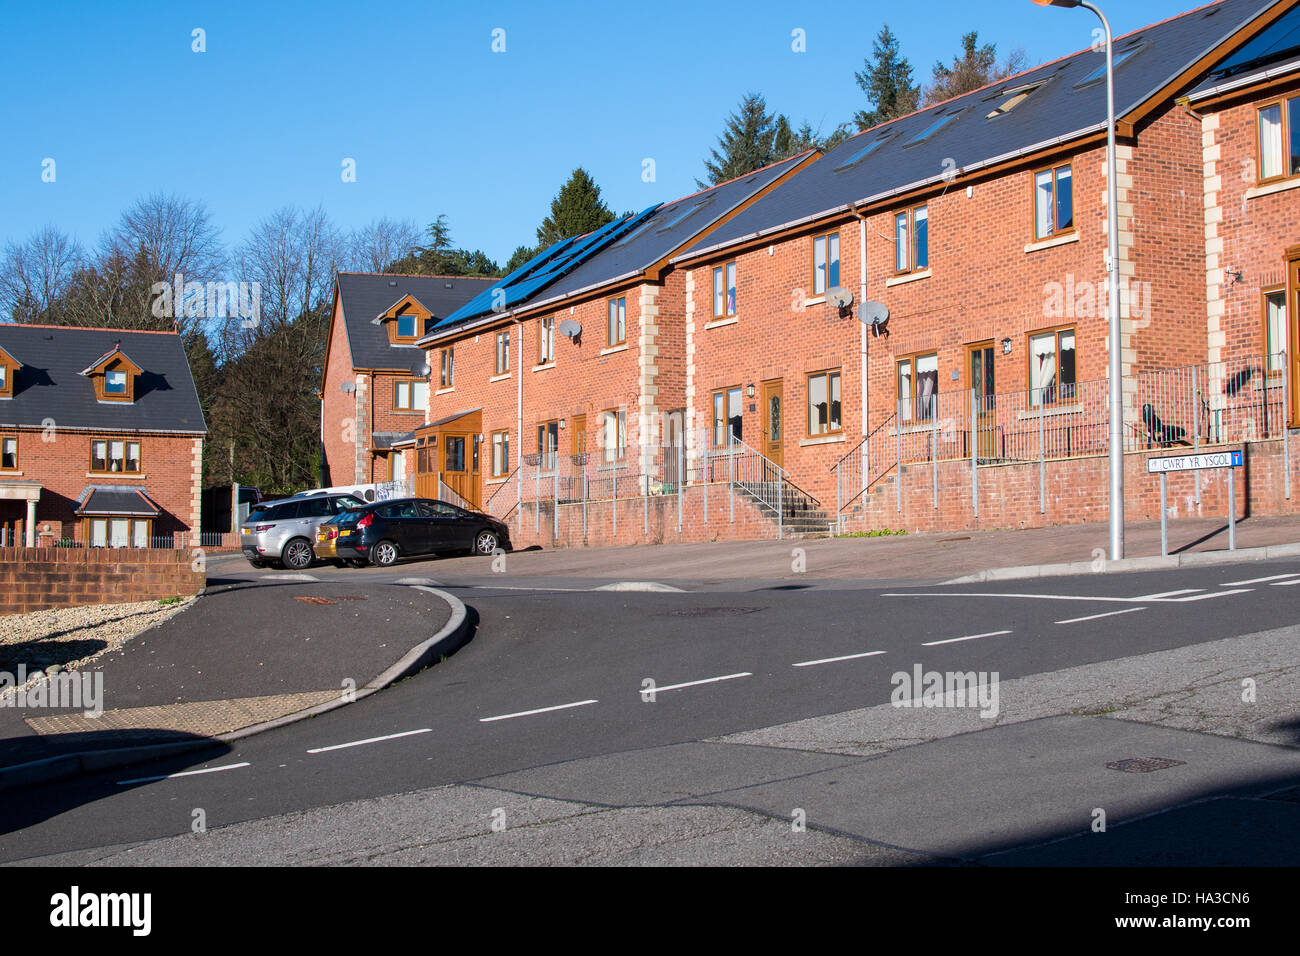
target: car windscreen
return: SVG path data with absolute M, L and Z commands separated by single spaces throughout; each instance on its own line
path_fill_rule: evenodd
M 339 526 L 355 526 L 363 515 L 367 513 L 367 509 L 357 509 L 355 510 L 350 510 L 339 515 L 335 520 Z

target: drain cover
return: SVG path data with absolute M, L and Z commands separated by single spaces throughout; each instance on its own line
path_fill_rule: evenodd
M 335 601 L 323 596 L 298 596 L 294 599 L 305 604 L 320 605 L 335 605 Z
M 670 616 L 691 617 L 711 617 L 736 616 L 756 612 L 763 609 L 754 607 L 706 607 L 702 608 L 686 608 L 669 611 Z
M 1182 761 L 1157 757 L 1132 757 L 1106 763 L 1106 767 L 1113 770 L 1132 773 L 1148 773 L 1186 764 Z

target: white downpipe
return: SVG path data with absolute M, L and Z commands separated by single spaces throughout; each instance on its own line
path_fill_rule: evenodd
M 516 430 L 517 442 L 515 452 L 517 481 L 517 496 L 516 515 L 521 515 L 523 496 L 523 474 L 522 470 L 523 442 L 522 424 L 523 416 L 523 381 L 522 368 L 517 369 L 513 366 L 518 364 L 509 353 L 518 349 L 521 358 L 523 352 L 520 348 L 522 337 L 522 325 L 520 320 L 516 318 L 514 328 L 515 333 L 511 348 L 507 350 L 508 359 L 512 362 L 511 371 L 517 376 L 517 401 Z

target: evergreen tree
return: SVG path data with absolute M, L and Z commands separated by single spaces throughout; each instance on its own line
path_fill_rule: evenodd
M 739 177 L 769 164 L 777 159 L 775 140 L 781 120 L 784 121 L 788 147 L 794 134 L 790 132 L 788 119 L 767 114 L 765 98 L 759 93 L 747 93 L 741 100 L 738 111 L 729 116 L 718 146 L 712 150 L 712 160 L 705 160 L 708 183 L 697 180 L 697 185 L 702 188 Z
M 951 67 L 937 61 L 933 69 L 932 81 L 925 91 L 925 105 L 931 105 L 970 92 L 1019 72 L 1027 66 L 1027 56 L 1023 50 L 1014 50 L 1000 66 L 997 62 L 995 44 L 978 45 L 978 31 L 972 31 L 962 36 L 961 54 L 953 59 Z
M 855 73 L 856 81 L 872 105 L 872 109 L 856 111 L 854 119 L 859 131 L 865 130 L 913 112 L 919 107 L 920 88 L 912 83 L 912 68 L 908 60 L 901 56 L 899 42 L 888 26 L 884 24 L 873 44 L 873 60 L 864 60 L 864 71 Z
M 545 218 L 537 230 L 538 249 L 543 249 L 562 239 L 585 234 L 601 227 L 617 218 L 600 197 L 600 188 L 586 170 L 580 167 L 575 170 L 552 201 L 550 215 Z M 511 258 L 512 263 L 520 253 L 522 247 Z M 520 264 L 529 257 L 518 260 Z
M 427 227 L 428 243 L 414 249 L 410 254 L 389 264 L 385 272 L 424 275 L 453 276 L 484 276 L 493 277 L 503 274 L 495 262 L 482 251 L 453 248 L 450 230 L 445 213 L 440 215 Z

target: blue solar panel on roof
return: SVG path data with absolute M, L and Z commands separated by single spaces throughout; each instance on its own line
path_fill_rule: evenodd
M 1284 15 L 1275 23 L 1215 67 L 1211 76 L 1225 77 L 1247 67 L 1260 64 L 1293 52 L 1300 48 L 1300 6 Z
M 904 144 L 904 148 L 923 142 L 936 133 L 942 128 L 956 118 L 963 111 L 959 109 L 942 116 L 941 116 L 916 136 Z

